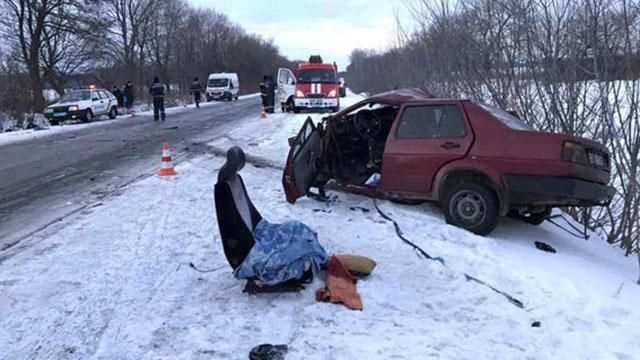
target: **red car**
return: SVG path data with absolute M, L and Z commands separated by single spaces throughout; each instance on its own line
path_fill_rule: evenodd
M 535 224 L 542 223 L 554 206 L 591 206 L 608 204 L 615 193 L 609 185 L 610 173 L 609 152 L 603 145 L 585 138 L 536 131 L 508 112 L 467 100 L 438 99 L 419 89 L 403 89 L 375 95 L 323 120 L 315 126 L 309 117 L 297 136 L 289 140 L 291 147 L 283 177 L 283 184 L 287 199 L 291 204 L 304 195 L 311 195 L 310 188 L 317 187 L 324 191 L 324 185 L 332 179 L 344 189 L 373 196 L 407 201 L 424 200 L 435 201 L 442 205 L 447 222 L 481 235 L 489 234 L 497 225 L 500 217 L 508 214 Z

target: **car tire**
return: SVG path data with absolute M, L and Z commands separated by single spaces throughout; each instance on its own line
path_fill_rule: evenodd
M 52 119 L 50 120 L 49 121 L 49 122 L 52 126 L 59 125 L 60 122 L 57 120 Z
M 91 109 L 87 109 L 85 112 L 83 119 L 83 121 L 87 123 L 92 122 L 94 117 L 92 112 Z
M 290 112 L 294 110 L 295 106 L 293 100 L 294 99 L 290 97 L 285 104 L 285 110 L 286 112 Z
M 497 227 L 499 220 L 499 206 L 496 194 L 490 189 L 483 185 L 476 183 L 465 182 L 455 185 L 446 191 L 443 201 L 443 209 L 445 217 L 447 223 L 463 228 L 478 235 L 484 236 L 490 233 Z
M 112 120 L 116 118 L 118 114 L 117 108 L 114 106 L 112 106 L 110 111 L 109 114 L 109 119 L 113 119 Z
M 536 213 L 523 214 L 517 211 L 510 211 L 508 216 L 514 219 L 522 221 L 535 226 L 542 224 L 551 214 L 552 208 L 547 206 L 543 211 Z
M 301 112 L 301 109 L 299 107 L 295 107 L 294 105 L 293 110 L 293 112 L 297 114 Z

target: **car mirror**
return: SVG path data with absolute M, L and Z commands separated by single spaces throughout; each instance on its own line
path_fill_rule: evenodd
M 292 147 L 295 141 L 296 137 L 291 137 L 289 138 L 288 139 L 288 143 L 290 147 Z

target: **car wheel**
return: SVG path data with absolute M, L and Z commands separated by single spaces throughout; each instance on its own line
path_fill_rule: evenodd
M 446 192 L 443 202 L 443 206 L 446 222 L 453 225 L 463 228 L 476 234 L 484 236 L 492 232 L 497 226 L 499 219 L 498 201 L 494 192 L 485 186 L 475 183 L 461 183 L 454 186 Z
M 87 109 L 85 112 L 84 118 L 84 122 L 88 122 L 86 123 L 92 122 L 94 117 L 92 112 L 91 109 Z
M 49 121 L 49 122 L 52 126 L 59 125 L 59 121 L 57 120 L 52 119 L 50 120 Z
M 547 206 L 543 211 L 536 213 L 530 213 L 524 214 L 517 211 L 510 211 L 508 215 L 510 217 L 517 220 L 523 221 L 532 225 L 539 225 L 543 223 L 551 214 L 552 208 Z
M 293 112 L 297 114 L 301 112 L 301 109 L 299 107 L 295 107 L 294 105 L 293 110 Z
M 114 107 L 112 107 L 109 113 L 109 117 L 110 119 L 114 119 L 116 118 L 118 113 L 117 114 L 117 109 L 114 105 Z
M 287 101 L 285 105 L 285 108 L 286 112 L 292 112 L 295 107 L 294 102 L 293 104 L 293 99 L 290 97 Z

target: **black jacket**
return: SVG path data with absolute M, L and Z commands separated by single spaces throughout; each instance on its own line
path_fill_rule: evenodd
M 134 95 L 132 86 L 128 85 L 127 84 L 124 88 L 122 95 L 125 96 L 130 99 L 134 99 L 133 98 Z
M 203 89 L 199 81 L 194 81 L 191 86 L 191 90 L 194 94 L 199 93 L 203 91 Z
M 155 98 L 162 98 L 164 97 L 165 85 L 160 82 L 156 82 L 158 83 L 153 83 L 150 88 L 149 93 Z

